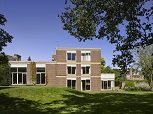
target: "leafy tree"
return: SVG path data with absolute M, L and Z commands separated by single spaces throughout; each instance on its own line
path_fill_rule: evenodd
M 5 85 L 9 85 L 9 80 L 10 82 L 9 78 L 10 80 L 9 75 L 10 77 L 9 73 L 9 69 L 10 67 L 8 63 L 8 59 L 4 53 L 1 53 L 0 56 L 0 61 L 1 59 L 0 64 L 0 84 L 1 86 Z
M 9 36 L 9 32 L 8 34 L 4 29 L 0 28 L 0 85 L 8 85 L 9 83 L 9 68 L 8 59 L 4 52 L 2 52 L 3 48 L 8 45 L 7 44 L 7 43 L 11 43 L 13 38 L 10 34 Z M 5 15 L 0 14 L 0 25 L 4 26 L 7 21 L 5 17 L 3 16 Z
M 134 54 L 136 57 L 136 62 L 137 66 L 141 69 L 142 73 L 144 76 L 144 77 L 147 81 L 150 87 L 153 88 L 152 79 L 153 79 L 152 75 L 153 77 L 153 45 L 149 45 L 151 46 L 147 46 L 144 48 L 135 49 Z
M 135 47 L 146 46 L 153 44 L 153 35 L 152 31 L 153 21 L 152 23 L 153 13 L 153 1 L 151 0 L 70 0 L 71 2 L 71 6 L 66 7 L 64 12 L 60 15 L 58 16 L 60 17 L 63 24 L 63 28 L 64 30 L 68 30 L 68 33 L 76 38 L 80 41 L 92 40 L 94 38 L 102 39 L 106 38 L 110 43 L 115 45 L 116 49 L 114 51 L 118 51 L 121 53 L 114 54 L 113 63 L 114 65 L 118 65 L 124 73 L 127 71 L 128 65 L 129 65 L 134 61 L 133 58 L 132 51 Z M 67 4 L 67 0 L 65 1 Z
M 101 59 L 101 72 L 103 72 L 105 64 L 105 61 L 103 57 Z
M 28 58 L 28 61 L 31 61 L 30 55 Z

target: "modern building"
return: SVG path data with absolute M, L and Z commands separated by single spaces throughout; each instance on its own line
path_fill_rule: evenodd
M 33 62 L 29 61 L 23 62 L 25 61 L 9 61 L 9 62 L 11 66 L 10 73 L 11 71 L 11 85 L 33 85 L 33 84 L 37 85 L 58 86 L 64 86 L 81 91 L 100 91 L 104 89 L 112 89 L 114 86 L 114 78 L 107 78 L 106 76 L 102 75 L 101 74 L 101 60 L 100 62 L 101 54 L 101 49 L 95 48 L 57 48 L 56 50 L 56 54 L 52 54 L 52 61 L 48 62 Z

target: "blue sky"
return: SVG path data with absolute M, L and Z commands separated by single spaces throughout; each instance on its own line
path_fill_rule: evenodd
M 22 60 L 24 61 L 28 60 L 27 59 L 29 55 L 33 61 L 51 61 L 51 56 L 54 52 L 55 54 L 55 49 L 59 47 L 62 48 L 101 48 L 101 56 L 105 58 L 106 64 L 112 66 L 113 51 L 115 48 L 113 45 L 108 43 L 107 41 L 94 39 L 93 41 L 80 42 L 72 36 L 69 35 L 68 32 L 63 30 L 62 28 L 62 24 L 58 16 L 64 9 L 67 5 L 65 5 L 65 0 L 0 0 L 0 13 L 4 14 L 4 15 L 8 21 L 5 26 L 4 29 L 14 37 L 13 41 L 6 47 L 5 47 L 3 51 L 7 54 L 11 55 L 16 54 L 18 54 L 22 56 Z

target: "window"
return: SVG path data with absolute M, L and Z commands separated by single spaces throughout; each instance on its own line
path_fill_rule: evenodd
M 90 90 L 90 79 L 85 79 L 87 80 L 82 80 L 82 90 Z
M 85 66 L 83 67 L 82 68 L 82 74 L 90 74 L 90 66 Z
M 70 60 L 75 61 L 76 59 L 76 53 L 67 53 L 67 60 Z
M 13 67 L 10 69 L 11 73 L 11 84 L 15 84 L 16 85 L 21 84 L 19 85 L 26 84 L 26 77 L 27 73 L 26 75 L 27 70 L 26 67 Z
M 76 81 L 77 80 L 73 80 L 69 79 L 67 81 L 67 87 L 72 88 L 70 89 L 75 89 Z
M 76 74 L 76 67 L 68 66 L 67 67 L 67 73 L 70 74 Z
M 36 79 L 36 83 L 39 84 L 45 84 L 45 79 L 46 81 L 45 74 L 45 68 L 43 67 L 37 67 Z
M 90 61 L 91 59 L 90 53 L 81 53 L 81 61 Z
M 102 89 L 111 89 L 111 81 L 109 80 L 105 81 L 102 81 Z

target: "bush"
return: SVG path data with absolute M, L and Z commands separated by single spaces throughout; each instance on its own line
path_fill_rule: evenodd
M 135 85 L 133 81 L 128 81 L 125 83 L 124 90 L 128 91 L 132 91 L 135 90 Z

